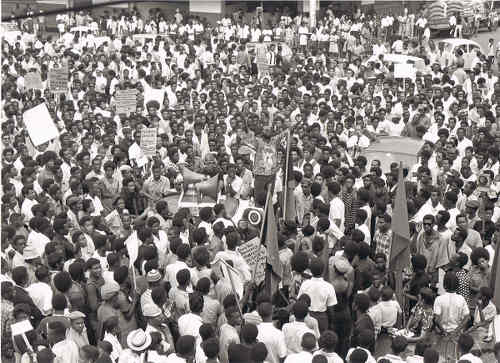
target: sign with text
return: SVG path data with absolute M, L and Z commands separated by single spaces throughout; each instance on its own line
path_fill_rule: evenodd
M 136 111 L 138 89 L 126 89 L 124 90 L 117 90 L 115 96 L 116 114 L 129 114 Z
M 157 135 L 157 128 L 143 128 L 141 131 L 140 146 L 145 156 L 152 156 L 156 155 Z
M 24 79 L 25 83 L 25 87 L 27 90 L 32 89 L 43 89 L 42 79 L 40 74 L 36 72 L 30 72 L 25 75 Z
M 69 92 L 68 83 L 69 72 L 67 66 L 63 66 L 60 68 L 56 68 L 49 71 L 49 88 L 52 92 L 59 93 L 57 92 L 64 93 Z
M 257 236 L 251 240 L 237 247 L 237 251 L 241 254 L 250 267 L 252 274 L 255 270 L 254 282 L 258 285 L 265 279 L 266 255 L 266 250 L 265 246 L 261 246 L 260 240 Z M 254 269 L 257 263 L 257 270 Z
M 35 147 L 57 138 L 59 135 L 59 131 L 52 118 L 45 104 L 43 103 L 24 112 L 23 119 L 28 133 Z

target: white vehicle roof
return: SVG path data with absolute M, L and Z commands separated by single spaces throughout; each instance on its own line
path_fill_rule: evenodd
M 447 39 L 443 39 L 438 41 L 438 43 L 442 43 L 441 42 L 445 43 L 450 44 L 455 47 L 457 46 L 464 45 L 472 44 L 477 46 L 480 48 L 482 47 L 476 42 L 472 40 L 460 38 L 449 38 Z

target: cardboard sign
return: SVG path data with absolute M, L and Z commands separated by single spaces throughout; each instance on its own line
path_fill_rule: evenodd
M 24 78 L 25 82 L 25 87 L 27 90 L 32 89 L 43 89 L 42 79 L 40 74 L 35 72 L 31 72 L 26 74 Z
M 45 104 L 41 104 L 23 113 L 23 119 L 28 133 L 35 147 L 59 137 L 59 131 L 52 118 Z
M 67 66 L 63 66 L 60 68 L 56 68 L 49 71 L 49 88 L 52 92 L 59 93 L 65 93 L 69 91 L 68 84 L 69 72 Z
M 32 325 L 29 320 L 24 320 L 22 321 L 11 325 L 12 336 L 15 336 L 24 334 L 34 329 Z
M 115 96 L 116 114 L 129 114 L 136 111 L 138 89 L 127 89 L 125 90 L 117 90 Z
M 237 250 L 242 256 L 251 268 L 252 274 L 255 271 L 255 276 L 253 276 L 254 280 L 258 286 L 265 278 L 266 256 L 266 250 L 265 246 L 261 246 L 260 240 L 257 236 L 255 238 L 237 247 Z M 257 263 L 257 269 L 255 270 L 255 266 Z
M 140 146 L 145 156 L 152 156 L 156 155 L 157 135 L 157 128 L 143 128 L 141 131 Z
M 399 64 L 395 63 L 394 66 L 394 78 L 407 78 L 414 79 L 416 76 L 416 71 L 413 65 L 411 64 Z

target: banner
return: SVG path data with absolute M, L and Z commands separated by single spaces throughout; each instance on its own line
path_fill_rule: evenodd
M 35 72 L 31 72 L 26 74 L 24 78 L 25 82 L 25 86 L 26 90 L 33 89 L 43 89 L 42 79 L 40 74 Z
M 265 246 L 261 245 L 260 240 L 257 236 L 251 240 L 237 247 L 236 249 L 242 256 L 248 264 L 252 272 L 255 271 L 255 276 L 253 276 L 253 280 L 258 286 L 265 278 L 266 256 L 266 250 Z M 257 264 L 257 268 L 255 269 L 256 264 Z
M 58 92 L 65 93 L 69 91 L 68 84 L 68 80 L 69 74 L 68 67 L 65 65 L 60 68 L 56 68 L 49 71 L 49 77 L 48 75 L 49 83 L 49 89 L 53 92 Z
M 140 146 L 145 156 L 152 156 L 156 155 L 157 135 L 157 128 L 143 128 L 141 131 Z
M 35 147 L 47 142 L 58 137 L 59 135 L 59 131 L 54 122 L 45 104 L 41 104 L 31 109 L 30 109 L 23 113 L 23 120 L 27 131 Z
M 127 89 L 125 90 L 117 90 L 115 94 L 115 98 L 116 112 L 118 114 L 129 114 L 136 111 L 138 89 Z

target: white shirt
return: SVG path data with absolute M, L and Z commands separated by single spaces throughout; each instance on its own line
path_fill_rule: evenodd
M 308 294 L 311 300 L 310 312 L 326 312 L 327 307 L 337 305 L 337 300 L 335 290 L 333 285 L 321 278 L 316 277 L 312 277 L 312 278 L 303 282 L 300 288 L 298 296 L 304 294 Z
M 178 319 L 178 323 L 179 331 L 180 335 L 191 335 L 201 342 L 201 338 L 199 333 L 199 329 L 203 323 L 202 318 L 198 315 L 192 313 L 188 313 L 183 315 Z
M 340 219 L 340 223 L 339 228 L 342 232 L 344 230 L 345 212 L 345 206 L 343 202 L 339 197 L 334 197 L 336 198 L 332 199 L 330 203 L 329 220 L 333 222 L 336 219 Z
M 170 282 L 172 288 L 173 287 L 178 287 L 178 283 L 176 277 L 177 274 L 180 270 L 185 269 L 189 269 L 188 265 L 183 261 L 177 261 L 173 263 L 166 266 L 165 271 L 165 277 L 164 279 Z
M 52 348 L 52 352 L 55 354 L 59 361 L 66 363 L 79 363 L 79 351 L 78 347 L 75 342 L 71 340 L 66 339 L 55 344 Z
M 471 353 L 466 353 L 468 354 L 462 355 L 459 359 L 459 360 L 463 360 L 468 361 L 471 363 L 483 363 L 482 359 L 478 357 Z
M 312 362 L 313 355 L 309 352 L 303 351 L 301 352 L 292 354 L 287 357 L 284 362 L 287 363 L 308 363 Z
M 284 324 L 282 328 L 287 348 L 288 355 L 301 352 L 302 348 L 301 344 L 302 342 L 302 338 L 305 333 L 309 332 L 315 335 L 314 331 L 307 326 L 305 322 L 300 322 L 297 321 Z
M 39 255 L 41 257 L 45 252 L 45 246 L 51 241 L 48 237 L 41 233 L 35 231 L 31 231 L 28 236 L 27 241 L 27 245 L 32 245 L 35 249 Z
M 50 315 L 52 311 L 52 302 L 53 292 L 51 287 L 47 283 L 41 282 L 36 282 L 27 287 L 26 290 L 32 299 L 34 303 L 42 313 L 45 317 L 46 316 Z
M 441 325 L 445 330 L 446 332 L 450 332 L 456 329 L 461 323 L 464 318 L 470 314 L 468 306 L 466 301 L 463 296 L 455 293 L 446 293 L 439 296 L 435 299 L 434 308 L 434 314 L 439 316 L 441 320 Z
M 264 343 L 268 350 L 268 354 L 265 360 L 271 363 L 280 363 L 280 358 L 284 358 L 287 354 L 287 349 L 283 332 L 275 327 L 272 322 L 263 322 L 258 325 L 258 333 L 257 340 Z

